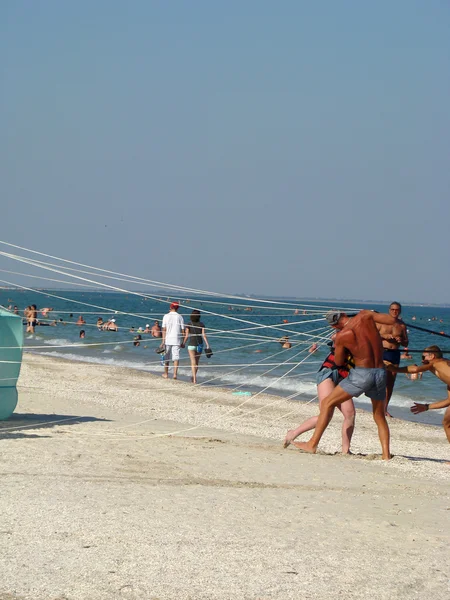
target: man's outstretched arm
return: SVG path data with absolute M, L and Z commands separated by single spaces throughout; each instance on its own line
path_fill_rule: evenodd
M 404 367 L 400 367 L 391 364 L 386 367 L 388 371 L 395 373 L 422 373 L 431 370 L 432 366 L 431 364 L 423 365 L 417 366 L 419 365 L 409 365 Z

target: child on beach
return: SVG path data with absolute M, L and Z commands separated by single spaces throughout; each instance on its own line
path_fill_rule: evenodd
M 411 365 L 404 367 L 397 367 L 393 365 L 387 366 L 388 370 L 397 373 L 413 373 L 420 374 L 429 370 L 444 383 L 447 385 L 447 399 L 430 404 L 414 403 L 410 410 L 415 414 L 430 410 L 447 408 L 444 414 L 443 425 L 447 438 L 450 444 L 450 361 L 443 358 L 441 349 L 435 345 L 424 348 L 422 356 L 422 366 Z

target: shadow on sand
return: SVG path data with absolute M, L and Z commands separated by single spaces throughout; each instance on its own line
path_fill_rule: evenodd
M 106 422 L 111 420 L 87 416 L 48 414 L 24 413 L 25 414 L 14 413 L 7 421 L 0 421 L 0 440 L 5 439 L 38 438 L 51 437 L 34 433 L 24 433 L 25 430 L 48 429 L 60 426 L 77 425 L 81 423 L 94 422 L 102 421 Z
M 445 459 L 441 459 L 426 457 L 420 457 L 404 455 L 396 455 L 396 456 L 404 458 L 413 462 L 434 462 L 444 464 L 448 464 L 449 461 Z

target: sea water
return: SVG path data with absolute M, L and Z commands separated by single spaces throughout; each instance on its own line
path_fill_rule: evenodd
M 251 298 L 240 300 L 216 297 L 175 298 L 182 303 L 179 312 L 187 322 L 194 307 L 201 311 L 209 342 L 214 354 L 209 360 L 203 355 L 200 362 L 199 383 L 203 385 L 228 387 L 231 391 L 277 394 L 296 400 L 314 400 L 316 394 L 315 375 L 328 350 L 325 339 L 331 332 L 322 315 L 330 308 L 346 307 L 347 313 L 364 307 L 387 313 L 388 305 L 341 301 L 278 299 L 261 303 Z M 0 290 L 0 304 L 7 307 L 17 305 L 21 311 L 30 304 L 54 308 L 46 317 L 38 316 L 42 326 L 37 326 L 34 334 L 25 334 L 25 351 L 87 363 L 127 367 L 161 374 L 163 369 L 159 355 L 154 352 L 161 340 L 138 331 L 162 319 L 173 299 L 162 296 L 149 298 L 137 292 L 121 293 L 42 290 L 26 291 Z M 395 416 L 408 420 L 437 425 L 442 421 L 442 411 L 430 411 L 414 417 L 409 410 L 413 402 L 432 402 L 447 397 L 446 386 L 427 372 L 421 380 L 412 381 L 399 373 L 389 411 Z M 402 319 L 408 324 L 409 348 L 420 351 L 412 353 L 414 360 L 402 361 L 402 365 L 421 362 L 421 349 L 435 343 L 443 349 L 450 349 L 450 340 L 414 329 L 413 325 L 440 332 L 450 333 L 450 307 L 403 305 Z M 96 328 L 97 317 L 115 318 L 119 332 L 101 331 Z M 190 377 L 188 350 L 181 350 L 179 378 L 189 381 Z M 363 396 L 354 402 L 361 408 L 371 409 L 370 400 Z M 279 339 L 288 335 L 292 349 L 282 349 Z M 308 349 L 314 340 L 320 344 L 317 352 L 309 354 Z M 142 337 L 139 347 L 133 345 L 134 336 L 140 333 Z M 75 322 L 81 314 L 87 324 L 78 327 Z M 79 336 L 81 328 L 87 333 L 83 340 Z M 46 326 L 54 321 L 57 326 Z

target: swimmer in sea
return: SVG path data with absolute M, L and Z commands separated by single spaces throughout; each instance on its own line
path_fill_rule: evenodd
M 414 381 L 415 380 L 422 379 L 422 373 L 417 373 L 417 372 L 415 373 L 406 373 L 406 377 L 409 379 Z M 415 364 L 411 366 L 417 367 L 417 364 Z
M 152 337 L 159 338 L 162 336 L 161 329 L 158 319 L 157 321 L 156 319 L 151 329 L 151 333 Z
M 289 341 L 289 340 L 288 336 L 283 336 L 279 341 L 283 349 L 290 349 L 292 348 L 292 344 Z

